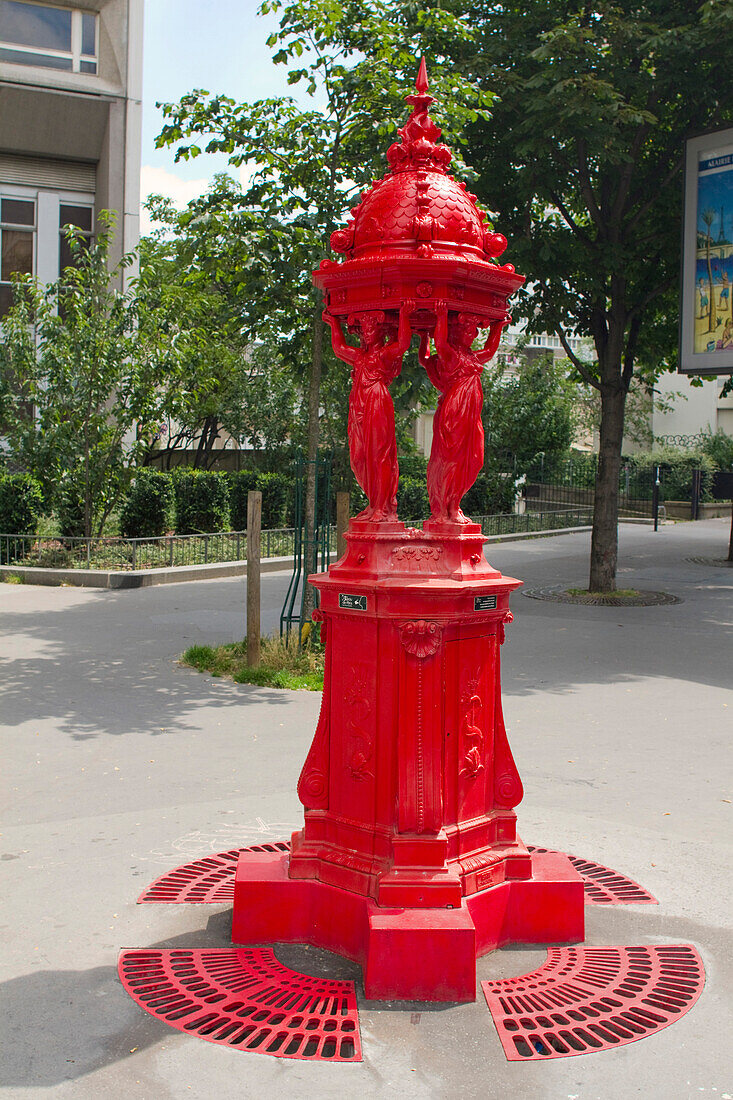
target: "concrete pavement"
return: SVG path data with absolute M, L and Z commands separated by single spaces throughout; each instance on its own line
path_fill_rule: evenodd
M 141 888 L 164 871 L 208 852 L 287 835 L 302 818 L 294 787 L 315 728 L 320 696 L 236 685 L 177 666 L 176 657 L 189 645 L 243 637 L 246 582 L 238 578 L 126 591 L 0 585 L 0 716 L 5 760 L 2 899 L 5 948 L 2 975 L 5 1044 L 0 1083 L 11 1097 L 177 1099 L 181 1097 L 416 1097 L 645 1098 L 733 1097 L 733 1079 L 724 1036 L 730 1034 L 731 944 L 731 640 L 733 575 L 726 569 L 689 564 L 688 556 L 724 557 L 729 524 L 723 519 L 660 528 L 622 527 L 619 586 L 671 590 L 683 603 L 649 608 L 572 607 L 513 596 L 514 619 L 504 651 L 504 697 L 509 736 L 526 791 L 517 815 L 523 840 L 584 855 L 630 875 L 659 898 L 660 907 L 587 908 L 587 944 L 694 942 L 706 961 L 707 987 L 694 1009 L 673 1026 L 633 1045 L 582 1057 L 526 1064 L 506 1062 L 485 1005 L 433 1006 L 359 1002 L 364 1059 L 359 1065 L 303 1063 L 222 1048 L 171 1030 L 139 1009 L 117 982 L 116 964 L 119 948 L 229 946 L 229 911 L 225 906 L 135 906 Z M 575 534 L 489 547 L 491 563 L 530 586 L 586 582 L 589 536 Z M 354 965 L 312 949 L 278 948 L 279 958 L 302 971 L 359 977 Z M 504 950 L 479 961 L 481 979 L 532 971 L 544 958 L 544 950 Z M 263 576 L 263 630 L 275 629 L 287 577 Z

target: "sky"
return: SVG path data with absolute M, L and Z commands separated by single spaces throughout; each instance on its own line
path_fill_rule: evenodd
M 175 148 L 155 150 L 155 139 L 163 124 L 162 113 L 155 105 L 157 101 L 174 102 L 195 87 L 225 94 L 239 101 L 252 100 L 293 93 L 287 84 L 287 66 L 273 66 L 266 38 L 278 26 L 276 17 L 258 17 L 259 0 L 146 0 L 143 53 L 143 107 L 141 189 L 142 201 L 152 192 L 170 196 L 179 207 L 204 191 L 212 175 L 227 168 L 227 158 L 222 155 L 203 155 L 187 162 L 174 163 Z M 149 220 L 143 210 L 141 233 L 149 231 Z

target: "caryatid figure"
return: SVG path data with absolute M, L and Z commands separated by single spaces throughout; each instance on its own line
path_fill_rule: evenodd
M 437 320 L 434 335 L 437 354 L 430 355 L 428 334 L 422 335 L 419 357 L 432 383 L 441 393 L 433 423 L 433 440 L 427 472 L 428 492 L 432 518 L 463 524 L 470 522 L 460 509 L 461 499 L 473 484 L 483 465 L 484 449 L 484 434 L 481 416 L 483 401 L 483 393 L 480 376 L 484 366 L 496 353 L 505 321 L 491 322 L 487 341 L 482 349 L 474 351 L 472 345 L 478 334 L 478 329 L 486 324 L 483 318 L 462 312 L 449 316 L 446 303 L 438 303 Z
M 348 431 L 351 467 L 358 482 L 368 499 L 368 506 L 356 518 L 363 520 L 397 520 L 396 497 L 398 485 L 398 469 L 393 402 L 388 387 L 400 372 L 403 357 L 411 341 L 410 315 L 415 303 L 405 303 L 401 308 L 397 339 L 385 342 L 396 326 L 387 323 L 384 311 L 372 311 L 351 315 L 348 319 L 349 327 L 358 327 L 361 338 L 361 348 L 352 347 L 346 343 L 340 319 L 324 311 L 324 320 L 331 326 L 333 347 L 337 356 L 352 366 L 352 385 L 349 402 Z

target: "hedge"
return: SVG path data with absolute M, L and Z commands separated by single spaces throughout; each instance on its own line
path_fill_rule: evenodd
M 173 503 L 173 488 L 172 479 L 166 474 L 150 468 L 143 468 L 138 470 L 125 498 L 120 515 L 120 533 L 126 538 L 155 538 L 164 535 L 168 529 Z
M 226 530 L 229 522 L 229 495 L 226 476 L 209 471 L 203 471 L 186 468 L 177 468 L 172 475 L 174 493 L 176 524 L 176 531 L 179 535 L 216 532 Z
M 0 474 L 0 533 L 27 535 L 34 535 L 43 509 L 43 494 L 40 484 L 31 474 Z

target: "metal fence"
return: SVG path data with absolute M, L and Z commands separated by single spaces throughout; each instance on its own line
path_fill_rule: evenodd
M 91 538 L 63 536 L 45 538 L 0 534 L 0 564 L 65 569 L 130 570 L 207 564 L 242 560 L 246 555 L 246 531 L 209 533 L 193 535 L 175 535 L 149 539 L 113 537 Z M 287 555 L 292 552 L 292 532 L 283 530 L 262 532 L 263 556 Z
M 0 533 L 0 565 L 11 565 L 61 569 L 132 570 L 234 562 L 246 559 L 247 551 L 246 531 L 179 536 L 175 535 L 152 539 L 57 537 L 43 538 Z M 582 508 L 567 508 L 475 517 L 487 536 L 577 527 L 588 524 L 593 516 L 591 510 Z M 295 528 L 262 530 L 261 549 L 263 559 L 293 556 L 295 547 Z M 332 525 L 327 531 L 328 553 L 336 553 L 336 529 Z M 422 527 L 422 521 L 411 521 L 413 526 Z
M 597 468 L 597 455 L 588 455 L 583 458 L 548 464 L 539 461 L 525 471 L 522 493 L 527 511 L 537 512 L 564 507 L 578 507 L 593 508 Z M 621 466 L 618 485 L 619 513 L 621 517 L 651 517 L 655 483 L 658 469 L 660 482 L 659 489 L 664 500 L 667 470 L 666 466 L 641 468 L 625 461 Z

